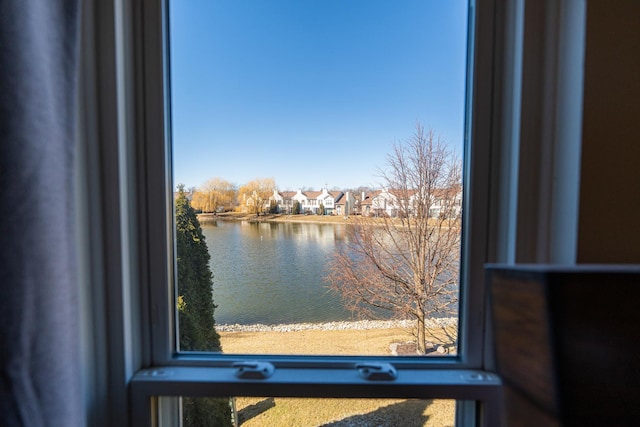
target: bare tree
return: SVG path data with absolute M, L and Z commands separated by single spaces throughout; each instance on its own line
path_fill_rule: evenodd
M 371 317 L 378 309 L 394 313 L 396 317 L 414 319 L 418 350 L 422 353 L 426 352 L 426 321 L 435 315 L 451 315 L 457 310 L 461 227 L 461 164 L 457 156 L 430 130 L 426 131 L 418 124 L 414 135 L 407 142 L 394 144 L 392 153 L 387 156 L 387 168 L 380 171 L 385 186 L 374 199 L 378 212 L 377 218 L 365 216 L 356 217 L 349 225 L 347 243 L 338 251 L 332 261 L 328 278 L 330 288 L 340 293 L 349 306 L 361 314 Z

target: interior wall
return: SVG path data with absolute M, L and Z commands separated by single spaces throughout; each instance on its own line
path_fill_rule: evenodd
M 582 263 L 640 263 L 640 3 L 636 0 L 617 0 L 613 2 L 588 0 L 587 7 L 586 45 L 585 59 L 581 178 L 577 262 Z

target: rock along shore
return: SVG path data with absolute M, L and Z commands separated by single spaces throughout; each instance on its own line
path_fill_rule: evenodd
M 234 324 L 217 324 L 215 327 L 218 332 L 290 332 L 308 330 L 356 330 L 379 329 L 402 328 L 410 328 L 415 326 L 415 320 L 360 320 L 358 321 L 342 321 L 319 323 L 273 324 L 275 325 L 257 324 L 246 325 Z M 437 328 L 453 326 L 457 326 L 457 318 L 449 317 L 451 318 L 440 318 L 430 319 L 426 321 L 426 328 Z

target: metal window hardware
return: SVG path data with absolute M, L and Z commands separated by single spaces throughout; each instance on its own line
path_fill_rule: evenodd
M 490 374 L 484 373 L 473 373 L 469 374 L 465 374 L 461 377 L 466 381 L 473 382 L 491 382 L 496 380 L 496 377 Z
M 237 369 L 235 376 L 241 379 L 266 379 L 270 377 L 274 372 L 275 368 L 272 364 L 267 362 L 251 361 L 244 362 L 238 362 L 233 364 L 232 366 Z
M 356 368 L 361 376 L 365 379 L 371 381 L 391 381 L 397 379 L 397 372 L 394 366 L 388 363 L 369 363 L 367 364 L 357 364 Z

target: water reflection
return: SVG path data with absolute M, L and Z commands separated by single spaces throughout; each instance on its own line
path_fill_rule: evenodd
M 345 237 L 345 225 L 329 224 L 218 221 L 203 222 L 202 226 L 211 256 L 211 266 L 214 276 L 214 301 L 217 306 L 216 319 L 217 324 L 294 323 L 336 321 L 354 319 L 352 313 L 344 308 L 339 296 L 329 292 L 323 279 L 327 274 L 326 265 L 336 248 Z

